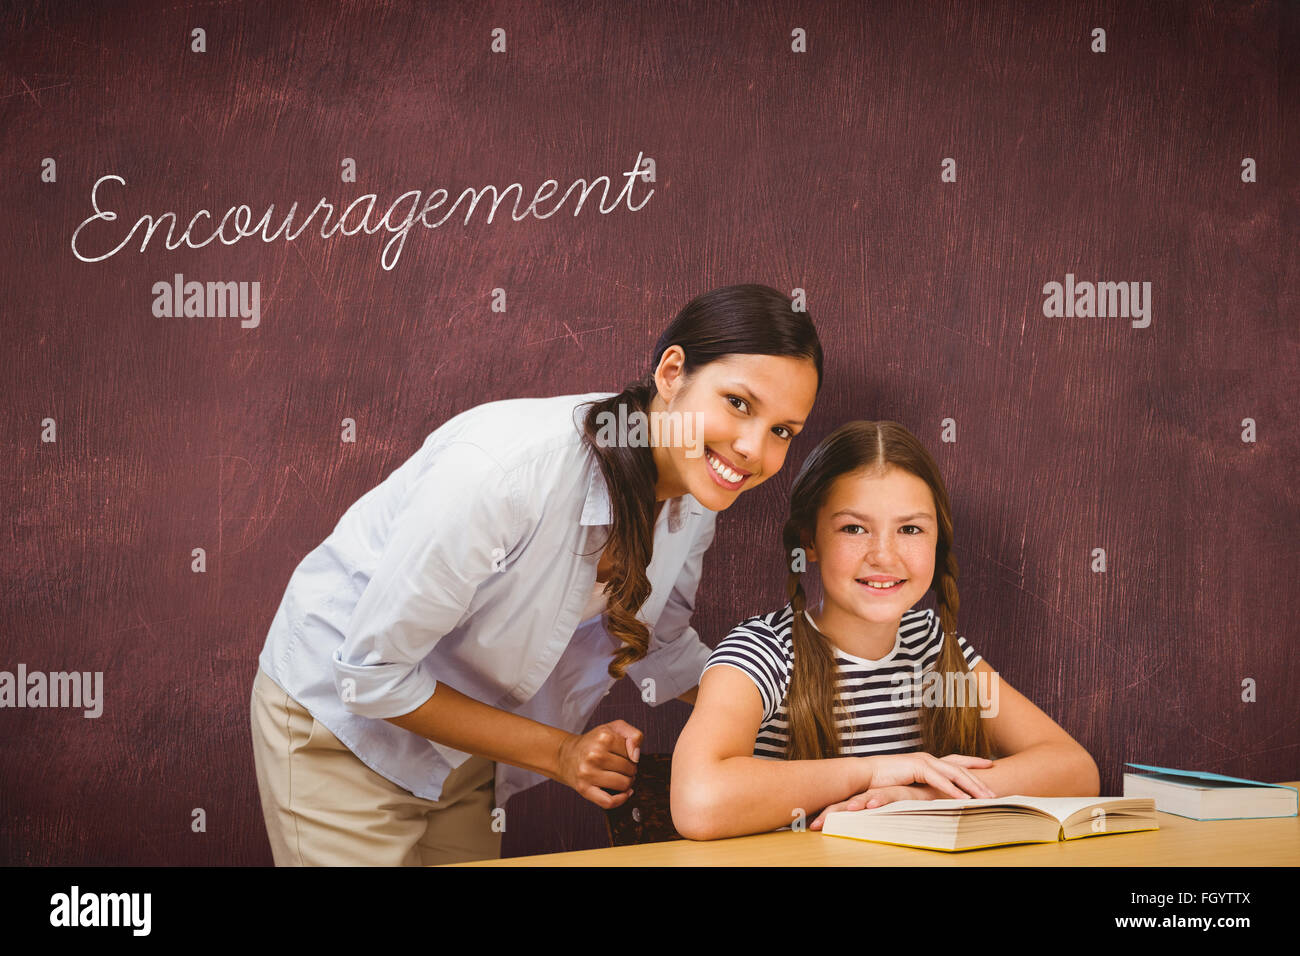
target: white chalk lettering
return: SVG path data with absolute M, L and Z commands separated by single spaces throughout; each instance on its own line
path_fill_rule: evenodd
M 507 195 L 515 193 L 510 219 L 518 222 L 530 216 L 546 220 L 562 208 L 576 188 L 581 192 L 572 211 L 576 218 L 591 194 L 600 188 L 602 200 L 595 205 L 601 215 L 610 214 L 625 204 L 630 213 L 643 209 L 655 190 L 649 188 L 639 204 L 634 204 L 633 193 L 636 183 L 646 183 L 644 165 L 652 161 L 639 152 L 633 168 L 620 174 L 626 180 L 613 202 L 605 206 L 613 183 L 608 175 L 575 179 L 553 208 L 543 214 L 537 205 L 549 199 L 559 186 L 557 179 L 546 179 L 526 205 L 523 184 L 512 183 L 502 189 L 492 185 L 464 189 L 442 219 L 432 223 L 426 215 L 444 204 L 449 196 L 448 189 L 439 188 L 426 195 L 419 190 L 407 190 L 397 197 L 377 221 L 372 220 L 379 197 L 372 192 L 352 200 L 331 226 L 335 206 L 322 197 L 295 232 L 291 230 L 299 204 L 295 201 L 283 215 L 279 227 L 270 232 L 276 205 L 270 204 L 255 225 L 253 210 L 246 204 L 229 207 L 212 233 L 197 241 L 195 237 L 201 218 L 210 226 L 215 219 L 214 212 L 203 208 L 194 213 L 178 237 L 173 234 L 180 220 L 175 211 L 139 215 L 125 236 L 105 252 L 96 255 L 86 250 L 90 240 L 80 234 L 94 224 L 116 222 L 119 212 L 102 209 L 99 188 L 110 179 L 125 187 L 125 178 L 114 174 L 103 175 L 94 183 L 90 196 L 94 214 L 80 223 L 71 236 L 71 248 L 77 260 L 89 263 L 103 261 L 123 250 L 141 230 L 138 252 L 145 252 L 155 232 L 167 224 L 162 246 L 170 252 L 183 246 L 200 250 L 215 238 L 227 245 L 259 235 L 268 244 L 283 235 L 286 242 L 297 239 L 322 209 L 326 210 L 319 229 L 320 238 L 328 240 L 340 234 L 348 238 L 364 232 L 369 235 L 385 230 L 392 234 L 382 250 L 381 265 L 386 272 L 395 268 L 410 230 L 417 223 L 429 229 L 438 228 L 448 221 L 466 198 L 470 197 L 463 221 L 467 227 L 483 195 L 490 191 L 493 199 L 485 220 L 490 224 Z M 394 213 L 399 205 L 410 202 L 409 214 L 397 222 Z

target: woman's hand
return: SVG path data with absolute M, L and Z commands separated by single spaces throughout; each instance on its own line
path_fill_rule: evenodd
M 597 726 L 583 735 L 571 734 L 561 744 L 558 757 L 559 773 L 556 779 L 603 809 L 614 809 L 630 798 L 643 733 L 620 719 Z

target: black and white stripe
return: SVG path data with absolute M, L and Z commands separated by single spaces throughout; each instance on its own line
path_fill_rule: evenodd
M 931 610 L 911 610 L 904 614 L 900 623 L 898 648 L 892 656 L 873 662 L 835 651 L 837 691 L 843 708 L 837 721 L 843 756 L 912 752 L 921 748 L 919 710 L 896 699 L 899 687 L 913 687 L 919 695 L 918 676 L 933 668 L 941 650 L 942 633 L 937 615 Z M 723 664 L 739 668 L 754 681 L 764 704 L 764 716 L 755 743 L 754 756 L 783 758 L 790 739 L 786 699 L 793 664 L 792 605 L 780 609 L 739 623 L 713 651 L 704 669 Z M 958 634 L 958 644 L 972 669 L 982 657 Z

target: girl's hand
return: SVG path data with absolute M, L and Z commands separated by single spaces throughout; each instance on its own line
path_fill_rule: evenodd
M 946 798 L 937 789 L 923 784 L 911 784 L 913 785 L 884 787 L 870 789 L 847 800 L 827 807 L 809 825 L 810 830 L 818 831 L 822 829 L 827 814 L 834 812 L 873 809 L 891 802 L 902 800 L 925 800 Z
M 969 790 L 971 794 L 941 790 L 934 786 L 918 782 L 875 786 L 846 800 L 829 806 L 822 810 L 809 826 L 810 830 L 821 831 L 827 814 L 834 812 L 873 809 L 898 800 L 919 800 L 975 797 L 986 798 L 996 797 L 995 793 L 972 775 L 961 770 L 959 777 L 951 777 Z M 971 767 L 992 766 L 993 760 L 961 755 L 949 755 L 939 759 L 923 752 L 897 756 L 923 758 L 941 764 L 946 761 L 956 767 Z M 891 779 L 904 771 L 891 769 L 880 775 L 873 766 L 872 784 Z M 893 761 L 894 756 L 866 759 Z M 972 785 L 979 789 L 978 793 L 971 789 Z
M 905 754 L 876 756 L 860 758 L 871 762 L 871 789 L 918 784 L 924 784 L 934 788 L 942 798 L 990 798 L 997 795 L 964 768 L 988 768 L 993 766 L 993 761 L 985 758 L 954 754 L 939 758 L 925 752 L 914 752 Z
M 630 787 L 636 772 L 635 763 L 639 756 L 643 733 L 620 719 L 596 727 L 582 735 L 570 734 L 560 746 L 558 781 L 570 787 L 586 799 L 605 809 L 612 809 L 626 802 L 632 792 Z

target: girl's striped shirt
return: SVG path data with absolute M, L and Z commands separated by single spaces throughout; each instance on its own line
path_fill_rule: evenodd
M 931 610 L 911 610 L 903 614 L 893 650 L 879 661 L 857 657 L 833 646 L 840 703 L 837 719 L 843 756 L 914 752 L 922 748 L 918 706 L 923 696 L 922 674 L 932 669 L 940 654 L 942 633 L 937 615 Z M 755 743 L 754 756 L 783 758 L 790 738 L 786 697 L 793 665 L 792 606 L 788 603 L 783 609 L 742 621 L 713 649 L 704 669 L 723 664 L 738 668 L 753 680 L 764 703 L 764 715 Z M 957 642 L 971 669 L 982 657 L 958 634 Z M 804 612 L 810 627 L 813 620 Z

